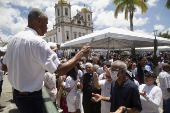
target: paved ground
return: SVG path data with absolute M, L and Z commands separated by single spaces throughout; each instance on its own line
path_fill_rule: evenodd
M 2 88 L 2 94 L 0 100 L 0 104 L 4 106 L 7 106 L 2 110 L 4 110 L 3 113 L 19 113 L 19 112 L 16 106 L 13 102 L 12 97 L 13 99 L 12 94 L 12 88 L 9 82 L 8 83 L 8 78 L 7 77 L 9 76 L 5 75 L 4 76 L 4 80 Z
M 5 105 L 6 107 L 2 110 L 4 110 L 3 113 L 19 113 L 19 112 L 16 106 L 13 102 L 12 97 L 13 99 L 12 94 L 12 88 L 9 82 L 8 83 L 8 78 L 7 77 L 9 76 L 5 75 L 4 78 L 4 80 L 2 88 L 2 95 L 0 99 L 0 103 L 1 105 Z M 161 113 L 162 113 L 162 103 L 159 108 L 160 112 Z M 83 112 L 83 109 L 82 110 Z

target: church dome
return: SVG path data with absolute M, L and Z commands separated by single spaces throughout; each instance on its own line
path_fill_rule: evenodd
M 67 2 L 67 0 L 61 0 L 59 0 L 58 3 L 61 3 L 61 2 L 62 1 L 62 3 L 68 3 Z
M 84 6 L 81 10 L 81 12 L 89 11 L 89 10 L 84 4 Z

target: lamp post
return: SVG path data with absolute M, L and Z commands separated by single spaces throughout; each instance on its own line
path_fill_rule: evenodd
M 155 67 L 155 71 L 158 76 L 159 71 L 158 73 L 158 61 L 156 53 L 157 53 L 157 45 L 158 45 L 156 37 L 157 33 L 158 30 L 154 30 L 154 32 L 153 30 L 155 38 L 154 41 L 154 55 L 153 59 L 154 63 L 153 61 Z

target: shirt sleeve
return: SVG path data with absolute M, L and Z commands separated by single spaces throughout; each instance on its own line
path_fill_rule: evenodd
M 149 97 L 147 94 L 143 96 L 150 104 L 149 103 L 150 106 L 148 107 L 152 107 L 150 108 L 157 110 L 159 108 L 161 101 L 162 97 L 162 93 L 161 89 L 159 89 L 155 92 L 154 96 L 153 94 L 152 97 Z M 157 86 L 157 88 L 158 88 L 158 87 Z
M 66 79 L 66 83 L 65 88 L 70 88 L 70 80 L 71 82 L 70 77 L 67 77 Z
M 80 70 L 78 70 L 78 76 L 81 77 L 83 76 L 83 72 Z
M 52 51 L 45 41 L 40 42 L 42 43 L 37 44 L 37 47 L 34 51 L 33 49 L 35 57 L 43 68 L 52 73 L 54 73 L 57 69 L 58 65 L 59 67 L 60 62 L 58 58 L 56 53 Z
M 170 76 L 167 76 L 163 79 L 165 79 L 165 86 L 166 88 L 170 88 Z

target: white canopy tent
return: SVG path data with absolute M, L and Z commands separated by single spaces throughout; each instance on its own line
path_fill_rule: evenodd
M 91 46 L 92 46 L 93 49 L 121 49 L 125 48 L 148 47 L 153 47 L 154 45 L 154 41 L 155 37 L 151 35 L 144 34 L 133 32 L 131 31 L 118 28 L 110 27 L 112 28 L 109 28 L 86 35 L 73 40 L 67 42 L 61 45 L 61 48 L 71 48 L 69 47 L 73 48 L 71 49 L 82 48 L 82 46 L 90 42 L 93 36 L 95 39 Z M 170 39 L 163 38 L 161 37 L 157 37 L 158 45 L 159 46 L 161 46 L 170 45 Z
M 154 47 L 144 47 L 140 48 L 135 48 L 135 50 L 141 52 L 141 51 L 144 52 L 149 52 L 147 51 L 151 52 L 149 51 L 154 51 Z M 168 46 L 158 46 L 158 51 L 170 51 L 170 47 Z

